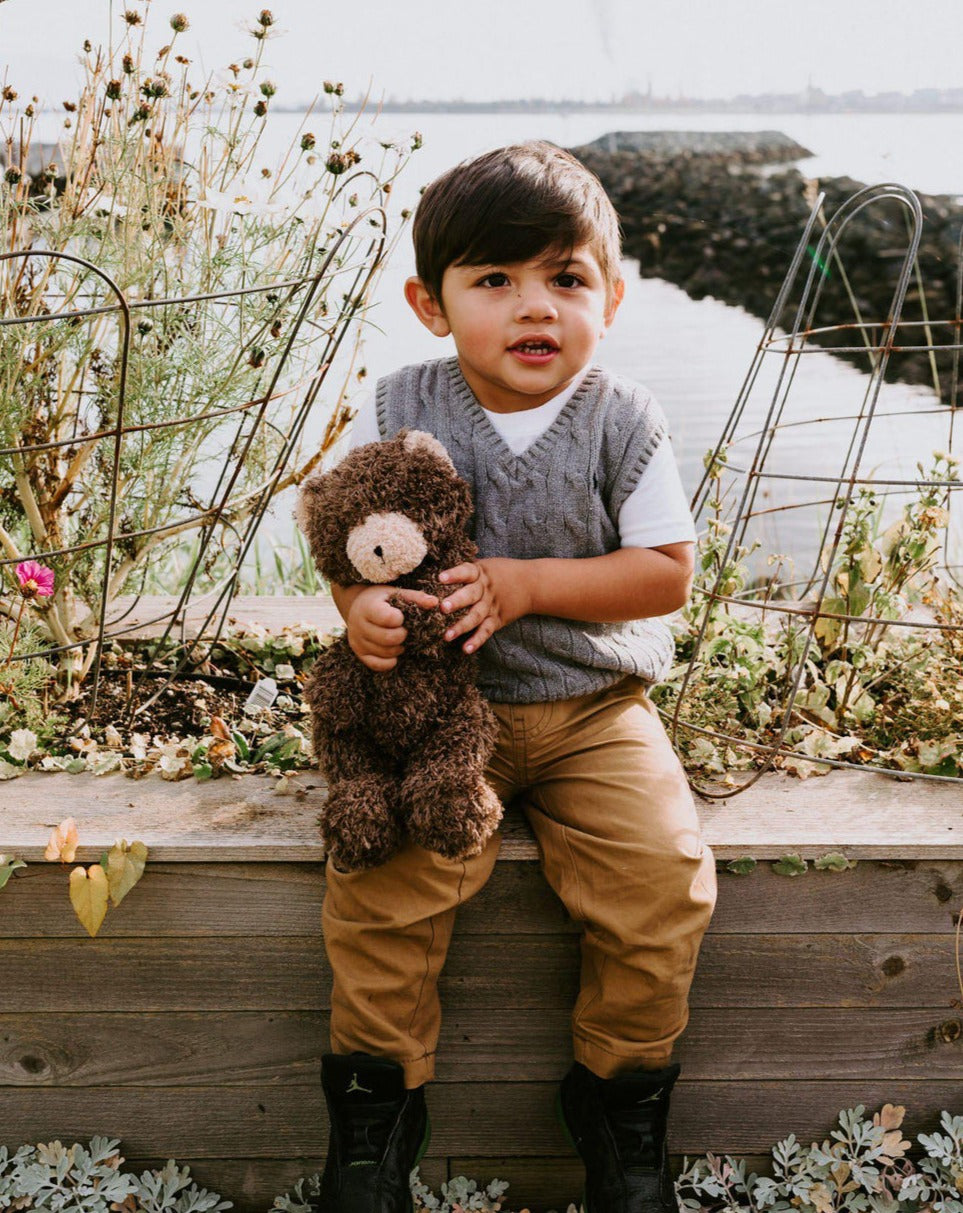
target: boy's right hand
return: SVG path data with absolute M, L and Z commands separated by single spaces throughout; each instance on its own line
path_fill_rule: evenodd
M 420 607 L 428 609 L 437 608 L 440 602 L 437 597 L 418 590 L 401 589 L 394 586 L 365 586 L 342 588 L 334 595 L 336 603 L 346 621 L 348 645 L 360 661 L 373 671 L 384 672 L 393 669 L 402 651 L 407 634 L 402 611 L 388 600 L 392 597 L 402 598 Z

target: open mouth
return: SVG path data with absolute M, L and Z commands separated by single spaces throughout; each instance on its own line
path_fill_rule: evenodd
M 527 342 L 511 347 L 515 350 L 528 353 L 544 353 L 553 352 L 557 347 L 551 345 L 547 343 Z
M 508 348 L 511 353 L 525 361 L 547 361 L 559 352 L 559 347 L 551 341 L 547 340 L 534 339 L 519 342 Z

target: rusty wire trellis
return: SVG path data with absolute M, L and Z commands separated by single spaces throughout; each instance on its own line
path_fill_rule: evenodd
M 88 715 L 95 711 L 104 647 L 150 625 L 164 624 L 162 633 L 146 646 L 148 654 L 127 687 L 126 710 L 131 717 L 155 701 L 188 666 L 200 664 L 217 643 L 224 627 L 241 568 L 270 501 L 289 466 L 311 411 L 339 349 L 366 300 L 368 289 L 384 258 L 388 219 L 383 205 L 371 205 L 338 230 L 317 270 L 302 276 L 241 289 L 164 299 L 128 300 L 118 284 L 91 262 L 73 254 L 35 250 L 0 253 L 0 262 L 35 259 L 72 264 L 100 280 L 115 302 L 87 308 L 63 308 L 47 315 L 0 315 L 0 328 L 22 325 L 81 325 L 101 316 L 115 316 L 118 322 L 116 387 L 112 421 L 91 433 L 79 433 L 79 406 L 72 437 L 51 443 L 26 443 L 0 448 L 0 459 L 15 469 L 17 462 L 55 448 L 67 448 L 71 456 L 102 443 L 109 446 L 111 495 L 103 534 L 63 548 L 34 547 L 28 555 L 41 562 L 100 550 L 103 554 L 98 611 L 89 617 L 85 635 L 74 640 L 12 655 L 13 662 L 52 657 L 72 651 L 82 654 L 94 647 Z M 132 317 L 165 308 L 214 301 L 240 307 L 246 298 L 274 295 L 296 308 L 294 320 L 274 357 L 264 359 L 263 391 L 240 404 L 139 424 L 125 423 Z M 238 421 L 207 503 L 191 492 L 192 510 L 148 529 L 124 530 L 119 518 L 118 477 L 125 443 L 135 435 L 190 426 L 203 420 L 228 418 L 236 413 Z M 145 567 L 140 589 L 111 613 L 110 579 L 117 547 L 153 536 L 172 536 L 195 529 L 199 543 L 172 605 L 151 616 L 127 623 L 144 594 Z M 253 443 L 269 428 L 280 441 L 265 478 L 236 498 L 234 494 Z M 316 329 L 319 344 L 312 371 L 293 383 L 281 384 L 286 366 L 304 326 Z M 234 537 L 228 567 L 214 587 L 201 592 L 195 586 L 213 540 L 227 531 Z M 320 288 L 330 282 L 337 275 L 341 301 L 336 314 L 329 314 L 326 303 L 314 314 Z M 340 399 L 327 424 L 320 448 L 325 449 L 347 416 Z M 271 413 L 272 403 L 293 398 L 287 428 L 280 432 Z M 187 635 L 188 607 L 210 600 L 193 638 Z M 10 620 L 16 612 L 6 592 L 6 578 L 0 577 L 0 611 Z M 172 666 L 159 664 L 163 656 L 169 660 L 172 634 L 177 628 L 179 655 Z M 161 682 L 148 698 L 139 695 L 143 682 L 161 673 Z M 0 572 L 25 558 L 21 555 L 0 555 Z M 360 177 L 378 178 L 364 170 L 345 179 L 338 193 Z M 239 527 L 231 519 L 235 511 L 243 518 Z M 37 600 L 41 619 L 46 608 Z
M 730 532 L 714 583 L 696 589 L 697 620 L 693 649 L 673 707 L 665 712 L 673 740 L 700 736 L 754 759 L 755 770 L 731 786 L 692 781 L 699 794 L 724 799 L 749 787 L 782 756 L 807 757 L 785 742 L 790 726 L 801 718 L 797 708 L 820 624 L 828 620 L 857 631 L 868 626 L 929 629 L 946 634 L 961 631 L 961 624 L 936 621 L 915 611 L 898 620 L 873 612 L 851 613 L 826 606 L 846 523 L 858 492 L 868 489 L 885 505 L 931 486 L 944 493 L 948 521 L 943 537 L 940 572 L 958 590 L 960 562 L 951 547 L 952 501 L 963 485 L 958 477 L 937 480 L 894 472 L 878 476 L 873 460 L 891 464 L 901 453 L 870 443 L 882 418 L 898 419 L 902 427 L 897 443 L 914 444 L 923 429 L 952 457 L 955 415 L 960 396 L 961 315 L 963 311 L 963 232 L 957 250 L 955 315 L 945 320 L 930 317 L 918 259 L 924 222 L 920 202 L 913 192 L 896 184 L 866 187 L 845 201 L 827 221 L 823 212 L 824 194 L 817 197 L 735 403 L 692 501 L 699 529 L 705 528 L 714 498 L 725 502 Z M 769 741 L 762 745 L 732 731 L 703 727 L 686 718 L 687 703 L 706 653 L 707 637 L 719 609 L 768 627 L 774 618 L 799 629 L 796 659 L 788 663 Z M 855 217 L 881 210 L 888 228 L 906 238 L 897 251 L 898 269 L 885 319 L 866 319 L 866 302 L 856 296 L 847 273 L 846 238 Z M 815 528 L 809 571 L 800 577 L 760 576 L 735 593 L 726 593 L 732 564 L 749 551 L 777 515 Z M 811 340 L 814 336 L 846 355 L 862 355 L 868 375 L 854 376 L 854 388 L 862 394 L 857 408 L 834 415 L 831 407 L 795 414 L 792 407 L 804 357 L 827 354 Z M 936 403 L 880 409 L 881 396 L 894 390 L 886 375 L 894 358 L 923 354 L 932 370 Z M 821 324 L 820 308 L 826 285 L 832 275 L 854 318 L 842 320 L 837 312 Z M 810 457 L 825 465 L 823 475 L 801 466 L 800 435 L 823 426 L 827 440 L 810 445 Z M 758 408 L 764 368 L 775 360 L 779 369 L 762 411 Z M 892 774 L 952 783 L 963 782 L 958 776 L 898 770 L 878 765 Z M 865 769 L 874 764 L 821 756 L 812 760 L 830 767 Z M 912 320 L 906 316 L 908 295 L 921 314 Z M 833 429 L 843 433 L 833 444 Z

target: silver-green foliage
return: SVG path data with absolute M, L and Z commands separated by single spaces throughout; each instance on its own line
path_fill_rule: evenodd
M 265 8 L 253 26 L 251 51 L 212 80 L 178 50 L 185 17 L 154 34 L 149 14 L 125 10 L 126 33 L 106 48 L 83 46 L 81 92 L 68 108 L 56 149 L 40 143 L 35 106 L 10 85 L 0 91 L 0 147 L 9 163 L 0 175 L 0 234 L 6 259 L 0 259 L 0 561 L 40 558 L 57 572 L 54 595 L 36 608 L 36 621 L 64 672 L 77 661 L 73 643 L 96 634 L 101 598 L 142 591 L 144 577 L 168 575 L 169 552 L 206 525 L 216 531 L 198 573 L 219 583 L 233 566 L 242 527 L 267 497 L 301 481 L 317 461 L 317 436 L 298 438 L 302 405 L 325 387 L 312 412 L 329 446 L 346 420 L 367 293 L 383 251 L 383 206 L 411 147 L 380 140 L 341 106 L 339 86 L 329 86 L 323 110 L 303 115 L 320 133 L 301 128 L 280 158 L 266 151 L 270 104 L 279 86 L 264 77 L 262 54 L 274 20 Z M 132 308 L 128 327 L 105 273 Z M 27 167 L 40 153 L 52 162 L 38 177 Z M 0 614 L 12 573 L 0 567 Z M 92 644 L 75 674 L 80 681 L 95 657 Z M 225 513 L 213 520 L 231 482 Z M 124 398 L 122 438 L 114 439 Z
M 495 1213 L 504 1209 L 502 1198 L 509 1185 L 505 1181 L 493 1180 L 483 1188 L 476 1181 L 461 1177 L 456 1177 L 441 1185 L 441 1195 L 436 1197 L 420 1179 L 413 1176 L 412 1190 L 416 1213 L 484 1213 Z
M 911 1143 L 903 1139 L 899 1128 L 905 1109 L 888 1104 L 870 1120 L 865 1119 L 863 1105 L 842 1112 L 831 1138 L 804 1148 L 793 1134 L 773 1146 L 772 1178 L 748 1173 L 745 1161 L 709 1153 L 689 1166 L 686 1158 L 675 1186 L 683 1213 L 755 1213 L 766 1209 L 776 1213 L 865 1213 L 963 1213 L 963 1117 L 942 1111 L 941 1122 L 946 1134 L 917 1135 L 928 1156 L 916 1163 L 904 1156 Z
M 67 1148 L 59 1141 L 22 1146 L 11 1154 L 6 1147 L 0 1147 L 0 1209 L 49 1210 L 53 1213 L 107 1213 L 121 1205 L 146 1213 L 219 1213 L 232 1207 L 231 1203 L 191 1182 L 189 1168 L 179 1168 L 172 1159 L 160 1170 L 146 1171 L 139 1176 L 119 1169 L 124 1160 L 116 1151 L 120 1140 L 97 1136 L 92 1138 L 88 1149 L 77 1142 Z

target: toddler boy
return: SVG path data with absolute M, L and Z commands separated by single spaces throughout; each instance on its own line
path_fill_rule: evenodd
M 622 299 L 618 219 L 598 180 L 569 154 L 543 141 L 493 151 L 444 174 L 426 189 L 413 220 L 417 275 L 405 283 L 406 300 L 432 334 L 454 337 L 456 356 L 405 367 L 383 379 L 356 419 L 351 444 L 392 437 L 403 426 L 435 433 L 473 490 L 479 559 L 441 574 L 452 590 L 444 600 L 408 591 L 415 605 L 448 613 L 468 608 L 445 635 L 478 658 L 479 685 L 499 718 L 500 734 L 487 776 L 501 799 L 521 806 L 536 837 L 546 878 L 584 929 L 580 993 L 572 1017 L 574 1063 L 560 1086 L 560 1114 L 586 1166 L 585 1213 L 657 1213 L 676 1208 L 665 1139 L 670 1092 L 679 1072 L 671 1047 L 688 1023 L 687 993 L 716 897 L 715 858 L 703 842 L 687 782 L 645 689 L 666 675 L 673 649 L 668 629 L 655 618 L 681 608 L 691 588 L 694 532 L 660 408 L 644 389 L 593 364 L 594 354 Z M 322 927 L 333 976 L 331 1038 L 321 1074 L 333 1126 L 320 1199 L 323 1213 L 402 1213 L 410 1208 L 407 1176 L 428 1143 L 424 1084 L 432 1078 L 441 1016 L 437 988 L 458 907 L 481 888 L 493 870 L 500 841 L 496 834 L 481 854 L 456 862 L 410 845 L 379 868 L 344 874 L 329 863 Z M 391 671 L 404 645 L 403 615 L 388 602 L 388 586 L 331 587 L 355 655 L 375 671 Z

